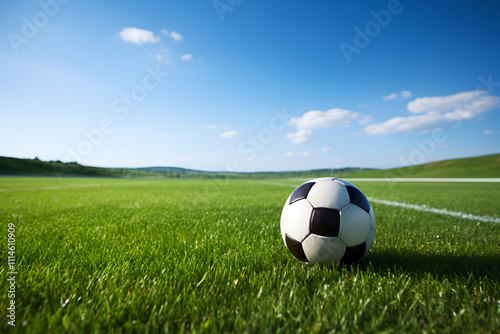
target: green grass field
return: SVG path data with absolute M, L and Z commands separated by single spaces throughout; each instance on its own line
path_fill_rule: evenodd
M 16 328 L 7 324 L 8 318 L 2 316 L 1 331 L 30 333 L 87 332 L 111 333 L 130 332 L 198 332 L 321 333 L 332 332 L 499 333 L 500 327 L 500 224 L 486 223 L 372 203 L 377 221 L 377 234 L 371 250 L 361 264 L 345 267 L 336 265 L 307 267 L 292 257 L 282 242 L 279 226 L 279 219 L 284 201 L 301 181 L 283 180 L 206 180 L 177 179 L 19 178 L 0 178 L 2 279 L 0 283 L 0 312 L 5 315 L 10 302 L 7 265 L 8 223 L 16 224 Z M 368 197 L 416 204 L 500 218 L 500 183 L 411 183 L 355 182 Z

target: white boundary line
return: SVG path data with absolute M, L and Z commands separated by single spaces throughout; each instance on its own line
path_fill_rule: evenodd
M 446 209 L 429 208 L 429 207 L 419 205 L 409 204 L 403 202 L 399 202 L 384 200 L 368 197 L 368 200 L 375 203 L 398 207 L 407 208 L 419 211 L 436 213 L 450 216 L 455 217 L 477 221 L 483 222 L 487 222 L 500 223 L 500 218 L 484 216 L 479 216 L 461 212 L 454 211 L 450 211 Z
M 346 181 L 353 181 L 360 182 L 364 181 L 373 182 L 500 182 L 500 178 L 345 178 Z
M 52 190 L 68 189 L 83 188 L 88 188 L 101 187 L 112 186 L 135 185 L 141 185 L 150 183 L 155 181 L 144 180 L 146 181 L 133 181 L 122 183 L 100 183 L 80 184 L 53 186 L 30 187 L 24 188 L 6 188 L 0 189 L 0 192 L 17 192 L 29 191 Z M 125 180 L 132 180 L 130 179 L 122 179 Z
M 446 209 L 442 209 L 432 208 L 420 205 L 410 204 L 405 203 L 379 199 L 368 197 L 368 199 L 370 202 L 392 206 L 394 206 L 411 209 L 418 211 L 429 212 L 438 214 L 442 214 L 454 217 L 477 221 L 484 222 L 491 222 L 499 224 L 500 222 L 500 218 L 485 216 L 479 216 L 461 212 L 454 211 L 450 211 Z M 267 182 L 263 181 L 262 183 L 265 183 L 274 185 L 291 187 L 296 188 L 296 185 L 287 184 L 276 182 Z

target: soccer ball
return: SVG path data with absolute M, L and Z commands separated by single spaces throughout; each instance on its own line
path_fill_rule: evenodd
M 362 259 L 368 252 L 374 240 L 376 227 L 374 213 L 366 197 L 357 187 L 346 181 L 335 178 L 318 178 L 306 182 L 293 191 L 287 200 L 282 211 L 280 226 L 283 240 L 286 246 L 293 256 L 299 260 L 311 264 L 326 264 L 338 262 L 348 264 L 355 263 Z

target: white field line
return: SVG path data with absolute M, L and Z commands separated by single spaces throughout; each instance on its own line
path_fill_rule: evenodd
M 392 206 L 411 209 L 418 211 L 429 212 L 438 214 L 442 214 L 450 216 L 455 217 L 477 221 L 483 222 L 487 222 L 500 223 L 500 218 L 485 216 L 479 216 L 461 212 L 455 211 L 451 211 L 446 209 L 442 209 L 432 208 L 420 205 L 410 204 L 400 202 L 385 200 L 368 197 L 368 199 L 370 202 Z M 274 185 L 291 187 L 296 188 L 296 185 L 287 184 L 276 182 L 265 182 L 265 181 L 261 183 L 265 183 Z
M 153 181 L 143 181 L 135 182 L 131 182 L 117 183 L 104 183 L 80 184 L 72 185 L 50 186 L 33 187 L 21 188 L 6 188 L 0 189 L 0 192 L 18 192 L 29 191 L 50 190 L 70 189 L 77 188 L 89 188 L 100 187 L 115 186 L 134 185 L 138 185 L 151 183 Z
M 49 190 L 57 190 L 62 189 L 79 188 L 98 187 L 102 185 L 100 184 L 87 184 L 83 185 L 78 185 L 58 186 L 49 186 L 35 187 L 21 188 L 17 188 L 7 189 L 9 188 L 0 189 L 0 192 L 11 192 L 28 191 Z
M 485 216 L 479 216 L 461 212 L 455 211 L 450 211 L 446 209 L 442 209 L 432 208 L 424 206 L 412 204 L 408 204 L 403 202 L 399 202 L 384 200 L 368 197 L 368 200 L 375 203 L 412 209 L 418 211 L 429 212 L 451 216 L 466 219 L 483 222 L 487 222 L 500 223 L 500 218 Z
M 345 178 L 346 181 L 353 181 L 360 182 L 364 181 L 375 182 L 500 182 L 500 178 Z

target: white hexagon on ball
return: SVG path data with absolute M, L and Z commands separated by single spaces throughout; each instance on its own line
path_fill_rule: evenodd
M 285 236 L 286 232 L 285 227 L 285 213 L 288 208 L 290 204 L 290 197 L 292 196 L 289 196 L 284 205 L 282 211 L 280 223 L 281 234 L 283 239 L 283 241 L 286 245 L 286 240 Z
M 339 262 L 342 258 L 345 252 L 346 247 L 338 238 L 334 237 L 327 237 L 319 236 L 314 234 L 310 234 L 302 243 L 304 252 L 311 263 L 328 264 L 334 262 Z
M 285 241 L 285 233 L 295 240 L 300 242 L 304 240 L 310 232 L 309 227 L 309 222 L 312 212 L 313 208 L 307 200 L 303 199 L 293 203 L 287 207 L 284 211 L 284 217 L 282 218 L 281 225 L 282 236 Z
M 366 241 L 371 229 L 371 219 L 369 214 L 365 210 L 354 204 L 350 203 L 340 211 L 340 222 L 339 237 L 346 246 L 351 247 L 362 243 Z
M 371 228 L 374 230 L 376 230 L 376 226 L 374 212 L 372 207 L 370 205 L 369 216 L 370 214 L 371 224 Z
M 307 196 L 307 200 L 316 208 L 330 208 L 340 210 L 350 202 L 349 195 L 347 190 L 345 186 L 331 179 L 323 179 L 313 185 L 309 192 Z

